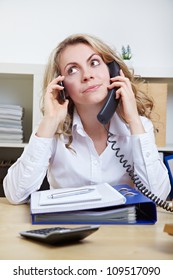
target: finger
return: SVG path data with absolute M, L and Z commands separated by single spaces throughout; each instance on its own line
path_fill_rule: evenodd
M 51 85 L 49 86 L 53 85 L 58 84 L 58 83 L 63 81 L 65 77 L 66 76 L 63 76 L 59 75 L 59 76 L 55 78 L 50 82 L 48 86 Z
M 112 83 L 113 84 L 108 85 L 108 89 L 117 88 L 123 87 L 127 86 L 125 82 L 126 81 L 116 81 Z
M 57 90 L 61 90 L 62 87 L 60 85 L 54 84 L 53 85 L 49 85 L 47 88 L 47 92 L 50 94 L 52 94 Z
M 65 78 L 65 76 L 63 76 L 59 75 L 55 80 L 57 82 L 63 81 Z
M 67 98 L 64 103 L 62 105 L 66 107 L 68 106 L 69 102 L 69 100 Z
M 123 71 L 121 76 L 117 76 L 110 79 L 112 82 L 116 81 L 120 81 L 125 82 L 129 80 L 127 77 L 126 78 L 124 74 Z
M 120 69 L 120 75 L 121 77 L 125 77 L 124 73 L 122 69 Z
M 58 79 L 60 78 L 57 78 L 55 79 L 48 85 L 47 90 L 48 93 L 54 93 L 55 91 L 59 91 L 64 89 L 64 87 L 62 83 L 61 82 L 63 81 Z
M 115 94 L 115 98 L 118 99 L 121 97 L 121 91 L 119 90 L 117 90 Z

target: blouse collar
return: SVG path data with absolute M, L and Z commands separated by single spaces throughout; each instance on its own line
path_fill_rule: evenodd
M 129 128 L 129 127 L 119 116 L 116 112 L 115 113 L 112 118 L 110 122 L 110 126 L 109 131 L 114 135 L 120 135 L 125 136 L 123 135 L 130 136 L 131 134 Z M 80 135 L 85 136 L 86 136 L 86 134 L 84 130 L 83 125 L 79 116 L 75 108 L 73 115 L 73 121 L 72 128 L 72 132 L 77 131 Z

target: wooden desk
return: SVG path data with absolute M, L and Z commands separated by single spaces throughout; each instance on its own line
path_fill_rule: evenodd
M 154 225 L 113 225 L 109 226 L 105 225 L 101 226 L 98 231 L 81 242 L 76 244 L 65 246 L 55 247 L 28 240 L 22 239 L 19 234 L 19 231 L 44 227 L 44 225 L 40 226 L 35 225 L 31 225 L 29 205 L 10 205 L 5 198 L 0 198 L 0 224 L 1 228 L 0 239 L 0 260 L 15 260 L 19 259 L 24 260 L 30 259 L 49 260 L 54 260 L 58 259 L 63 260 L 75 260 L 79 259 L 84 260 L 144 260 L 142 259 L 151 260 L 173 260 L 173 237 L 163 232 L 163 230 L 165 223 L 173 223 L 173 214 L 158 209 L 158 222 Z

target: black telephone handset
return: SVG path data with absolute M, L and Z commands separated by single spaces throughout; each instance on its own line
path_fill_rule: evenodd
M 119 100 L 117 99 L 115 99 L 115 93 L 116 89 L 114 88 L 110 90 L 109 89 L 108 94 L 106 100 L 106 101 L 103 107 L 100 111 L 97 116 L 97 118 L 101 123 L 105 125 L 106 124 L 109 122 L 115 112 L 116 109 L 118 105 Z M 120 66 L 114 61 L 111 62 L 107 64 L 109 69 L 110 74 L 110 78 L 114 77 L 118 75 L 119 75 L 120 70 Z
M 62 103 L 64 103 L 66 99 L 66 96 L 65 89 L 61 89 L 63 90 L 60 90 L 59 98 Z M 60 80 L 59 85 L 64 87 L 64 85 L 62 81 L 61 82 Z

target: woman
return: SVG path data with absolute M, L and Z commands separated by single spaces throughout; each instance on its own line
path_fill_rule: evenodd
M 133 185 L 131 178 L 113 151 L 111 142 L 115 143 L 138 177 L 145 186 L 160 198 L 165 199 L 170 191 L 170 184 L 166 168 L 160 159 L 155 142 L 153 128 L 150 116 L 153 105 L 151 100 L 143 94 L 137 91 L 132 74 L 128 70 L 126 66 L 116 53 L 108 46 L 96 37 L 78 33 L 67 38 L 59 44 L 52 53 L 49 59 L 45 73 L 43 91 L 43 117 L 38 128 L 32 135 L 28 145 L 19 159 L 9 170 L 4 182 L 5 195 L 12 204 L 23 203 L 27 201 L 31 193 L 39 189 L 46 174 L 51 188 L 81 187 L 81 186 L 106 182 L 112 185 L 123 184 Z M 109 90 L 116 87 L 115 99 L 120 100 L 118 107 L 109 123 L 104 126 L 97 120 L 97 115 L 104 104 Z M 116 61 L 121 69 L 119 75 L 110 79 L 109 70 L 107 64 L 112 61 Z M 64 103 L 60 97 L 61 91 L 65 88 L 67 98 Z M 64 87 L 59 84 L 63 81 Z

